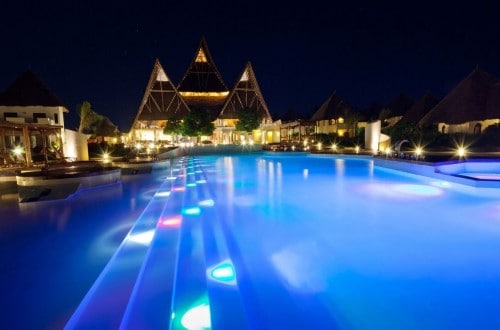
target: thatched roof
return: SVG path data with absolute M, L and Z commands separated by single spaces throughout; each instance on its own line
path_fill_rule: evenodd
M 160 63 L 158 59 L 156 59 L 141 103 L 138 112 L 134 121 L 133 128 L 138 121 L 164 120 L 171 119 L 181 119 L 189 113 L 189 108 L 181 97 Z
M 449 124 L 462 124 L 470 121 L 500 118 L 500 109 L 498 105 L 499 80 L 490 74 L 478 68 L 476 68 L 450 92 L 426 115 L 420 120 L 419 125 L 428 125 L 441 122 Z
M 31 70 L 28 70 L 20 75 L 6 90 L 0 94 L 0 106 L 34 106 L 57 107 L 57 106 L 66 107 Z
M 389 117 L 402 116 L 412 107 L 415 102 L 411 97 L 403 93 L 401 93 L 384 107 L 390 110 L 390 112 Z
M 202 38 L 200 44 L 196 53 L 184 76 L 176 89 L 180 92 L 227 92 L 228 90 L 213 60 L 204 37 Z
M 238 112 L 244 108 L 249 108 L 258 113 L 263 119 L 272 120 L 270 113 L 259 86 L 250 62 L 247 62 L 225 103 L 219 116 L 219 118 L 230 119 L 234 119 L 238 118 Z
M 310 120 L 313 121 L 336 119 L 347 116 L 346 114 L 354 112 L 354 108 L 345 101 L 334 91 L 330 96 L 320 107 L 312 116 Z
M 400 123 L 412 122 L 417 123 L 439 102 L 439 99 L 430 93 L 428 92 L 415 102 L 411 108 L 407 111 L 403 117 L 399 122 Z

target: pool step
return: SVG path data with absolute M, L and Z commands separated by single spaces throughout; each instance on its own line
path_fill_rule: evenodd
M 122 329 L 168 329 L 169 325 L 168 311 L 171 307 L 171 301 L 178 248 L 181 234 L 180 229 L 182 221 L 181 213 L 184 202 L 185 170 L 181 162 L 176 168 L 178 169 L 177 176 L 170 177 L 173 183 L 168 193 L 169 197 L 162 213 L 157 222 L 155 234 L 142 266 L 120 327 Z
M 175 183 L 171 180 L 166 180 L 160 187 L 133 226 L 130 231 L 73 314 L 67 323 L 64 329 L 118 329 L 126 311 L 144 261 L 148 253 L 158 223 L 166 207 L 170 192 Z M 176 185 L 183 186 L 182 177 Z

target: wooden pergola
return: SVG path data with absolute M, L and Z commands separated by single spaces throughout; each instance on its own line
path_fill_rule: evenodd
M 42 145 L 41 149 L 46 166 L 48 163 L 48 154 L 47 137 L 52 135 L 56 136 L 56 140 L 60 146 L 58 153 L 62 160 L 64 160 L 62 137 L 62 126 L 57 125 L 53 125 L 33 123 L 19 123 L 4 121 L 0 121 L 0 158 L 3 158 L 3 164 L 0 165 L 14 165 L 20 163 L 17 161 L 19 156 L 13 158 L 12 151 L 7 148 L 20 147 L 24 148 L 24 157 L 21 158 L 26 166 L 33 166 L 31 136 L 41 135 Z M 8 139 L 15 139 L 19 136 L 19 142 L 16 142 L 16 145 L 12 145 L 12 143 L 8 143 Z

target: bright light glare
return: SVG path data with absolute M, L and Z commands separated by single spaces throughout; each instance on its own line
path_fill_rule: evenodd
M 18 146 L 16 146 L 13 151 L 13 152 L 16 156 L 20 156 L 23 152 L 23 151 L 22 147 Z
M 415 153 L 418 157 L 419 156 L 423 153 L 423 151 L 421 147 L 417 147 L 415 151 Z
M 211 329 L 210 306 L 206 303 L 202 304 L 194 307 L 187 311 L 183 316 L 181 320 L 181 325 L 187 329 Z
M 128 239 L 136 243 L 142 244 L 145 245 L 149 245 L 151 242 L 154 236 L 155 232 L 154 230 L 150 230 L 148 231 L 136 234 L 130 234 L 128 237 Z
M 460 147 L 457 149 L 457 153 L 459 157 L 464 157 L 466 153 L 466 149 L 464 147 Z

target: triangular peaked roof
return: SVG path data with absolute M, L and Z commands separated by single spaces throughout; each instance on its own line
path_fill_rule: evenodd
M 219 115 L 219 118 L 228 119 L 234 119 L 238 118 L 238 112 L 244 108 L 251 108 L 262 116 L 263 119 L 272 120 L 271 116 L 266 103 L 264 99 L 253 70 L 251 63 L 248 61 L 230 93 Z
M 170 80 L 158 59 L 156 59 L 154 65 L 151 75 L 138 111 L 132 127 L 135 127 L 137 121 L 166 120 L 169 119 L 181 119 L 189 112 L 189 108 L 177 91 L 171 80 Z
M 176 89 L 180 92 L 202 93 L 207 92 L 229 92 L 213 60 L 204 37 L 202 38 L 200 44 L 196 53 L 184 76 Z
M 0 106 L 36 106 L 55 107 L 60 106 L 66 108 L 66 107 L 49 89 L 31 70 L 27 70 L 16 79 L 5 91 L 0 94 Z
M 401 93 L 388 104 L 385 108 L 388 108 L 390 111 L 389 117 L 403 116 L 413 105 L 415 102 L 411 97 L 403 93 Z
M 345 117 L 346 114 L 354 110 L 350 105 L 339 96 L 337 94 L 335 90 L 330 96 L 311 117 L 311 121 L 328 120 L 333 119 L 337 119 L 341 117 Z
M 419 122 L 420 125 L 427 125 L 441 122 L 449 124 L 462 124 L 470 121 L 500 118 L 500 108 L 492 106 L 497 102 L 499 89 L 498 85 L 499 81 L 497 78 L 478 68 L 476 68 L 450 92 L 426 115 Z
M 399 123 L 403 123 L 408 122 L 418 123 L 439 101 L 439 99 L 430 93 L 428 92 L 418 100 L 413 105 L 406 113 L 400 121 Z

